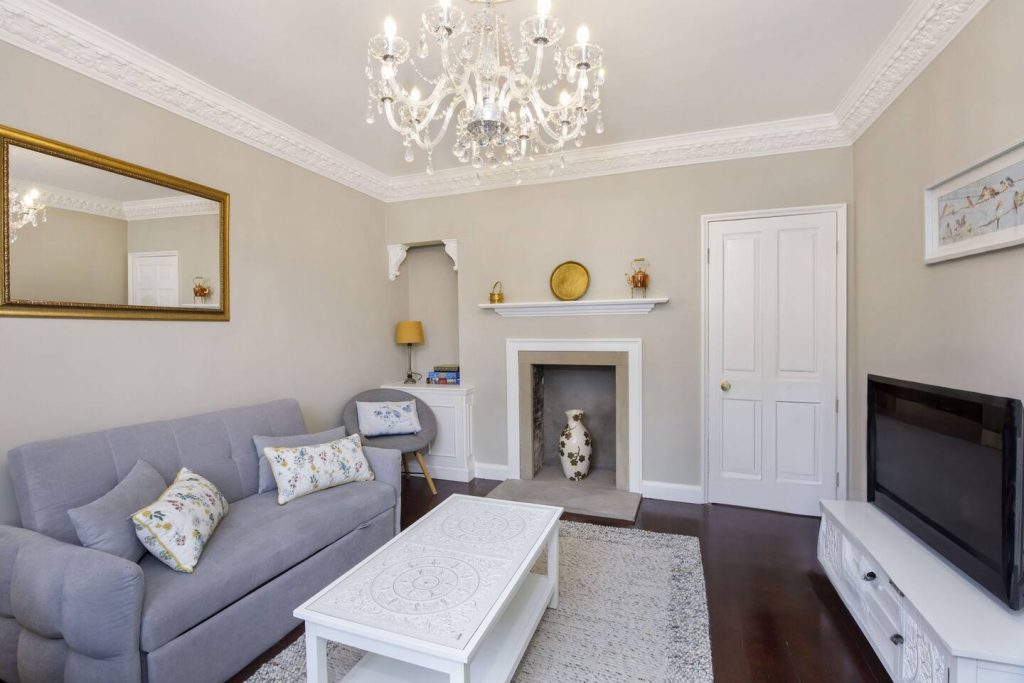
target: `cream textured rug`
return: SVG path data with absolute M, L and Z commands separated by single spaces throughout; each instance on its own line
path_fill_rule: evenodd
M 560 522 L 560 608 L 546 612 L 513 680 L 520 683 L 608 683 L 624 681 L 669 683 L 713 680 L 705 585 L 698 538 L 569 522 Z M 250 683 L 298 683 L 305 680 L 304 638 L 299 639 L 249 678 Z M 332 681 L 338 681 L 362 657 L 362 652 L 334 644 L 328 648 Z M 543 557 L 535 571 L 544 573 Z

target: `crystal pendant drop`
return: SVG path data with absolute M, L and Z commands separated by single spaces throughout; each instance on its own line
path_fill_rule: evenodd
M 372 101 L 368 106 L 366 117 L 366 122 L 372 125 L 375 121 L 375 116 L 374 105 Z
M 423 60 L 429 56 L 429 46 L 425 34 L 421 34 L 418 52 L 418 57 Z
M 475 185 L 479 187 L 482 183 L 482 177 L 479 171 L 475 173 Z
M 411 146 L 407 146 L 404 157 L 405 161 L 409 163 L 413 162 L 415 158 L 414 152 Z
M 428 153 L 427 161 L 426 166 L 426 172 L 428 176 L 434 176 L 434 168 L 432 160 L 432 154 Z
M 600 135 L 605 132 L 605 126 L 602 115 L 599 112 L 595 128 L 596 133 Z

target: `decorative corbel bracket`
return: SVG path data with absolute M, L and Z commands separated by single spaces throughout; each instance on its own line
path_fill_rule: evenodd
M 387 245 L 389 268 L 389 279 L 394 282 L 400 274 L 400 267 L 406 258 L 409 246 L 402 244 L 396 244 L 392 245 Z
M 442 240 L 446 252 L 452 260 L 454 264 L 453 270 L 458 271 L 458 239 L 446 239 Z

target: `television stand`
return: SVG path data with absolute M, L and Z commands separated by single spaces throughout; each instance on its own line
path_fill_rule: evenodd
M 1014 611 L 983 590 L 913 535 L 871 504 L 851 501 L 821 501 L 822 515 L 818 543 L 818 558 L 827 575 L 893 680 L 917 683 L 1024 683 L 1024 611 Z

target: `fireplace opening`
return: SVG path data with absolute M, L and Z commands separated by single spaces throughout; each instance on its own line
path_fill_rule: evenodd
M 566 410 L 583 410 L 583 423 L 591 437 L 591 452 L 589 474 L 581 483 L 616 488 L 616 379 L 614 366 L 582 365 L 534 365 L 533 369 L 534 377 L 533 416 L 534 444 L 533 463 L 535 480 L 565 480 L 560 454 L 560 442 L 568 421 Z
M 629 491 L 629 379 L 628 356 L 625 352 L 523 352 L 519 354 L 520 372 L 520 479 L 570 483 L 579 487 L 597 487 Z M 563 470 L 559 445 L 568 421 L 566 411 L 582 410 L 584 426 L 591 437 L 590 469 L 585 479 L 570 482 Z

